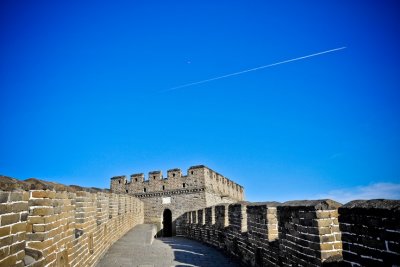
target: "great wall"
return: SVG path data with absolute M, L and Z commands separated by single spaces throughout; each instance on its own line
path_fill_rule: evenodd
M 109 190 L 71 186 L 31 179 L 23 181 L 7 177 L 0 177 L 0 262 L 1 266 L 96 266 L 109 248 L 120 238 L 137 225 L 147 223 L 156 225 L 158 236 L 178 235 L 199 241 L 224 252 L 245 266 L 400 266 L 400 200 L 365 200 L 353 201 L 343 205 L 332 200 L 314 200 L 252 203 L 244 201 L 244 188 L 207 167 L 201 165 L 189 168 L 185 176 L 180 169 L 169 170 L 165 179 L 160 171 L 150 172 L 147 181 L 142 174 L 132 175 L 130 182 L 123 176 L 112 177 Z

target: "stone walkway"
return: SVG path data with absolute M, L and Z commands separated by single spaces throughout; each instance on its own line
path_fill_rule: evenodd
M 219 251 L 195 241 L 180 237 L 160 238 L 152 240 L 152 236 L 156 233 L 152 225 L 138 225 L 121 238 L 111 247 L 100 261 L 97 267 L 158 267 L 181 266 L 209 266 L 226 267 L 230 266 L 234 267 L 239 266 L 223 255 Z

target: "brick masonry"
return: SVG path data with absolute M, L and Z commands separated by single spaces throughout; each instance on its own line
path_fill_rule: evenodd
M 183 177 L 179 169 L 170 170 L 165 180 L 160 172 L 151 172 L 149 177 L 155 181 L 140 180 L 143 175 L 133 175 L 130 183 L 126 182 L 122 176 L 111 179 L 112 193 L 101 191 L 77 191 L 81 187 L 57 185 L 58 190 L 28 190 L 28 188 L 15 188 L 16 183 L 12 179 L 11 191 L 0 191 L 0 266 L 95 266 L 111 245 L 137 224 L 148 222 L 156 224 L 160 230 L 163 210 L 171 209 L 176 234 L 198 240 L 226 252 L 247 266 L 400 266 L 400 200 L 381 200 L 353 201 L 343 205 L 332 200 L 292 201 L 283 203 L 273 202 L 252 203 L 243 201 L 244 195 L 243 188 L 204 166 L 190 167 L 187 175 Z M 147 185 L 146 192 L 135 192 L 143 187 Z
M 343 257 L 345 262 L 353 266 L 400 266 L 400 201 L 388 200 L 375 200 L 363 201 L 359 200 L 350 202 L 339 208 L 340 229 L 342 233 L 343 251 Z
M 353 201 L 343 206 L 339 203 L 331 200 L 315 200 L 313 201 L 291 201 L 283 203 L 271 202 L 259 203 L 241 202 L 230 204 L 218 205 L 184 213 L 181 217 L 182 235 L 191 238 L 201 241 L 222 250 L 239 260 L 246 266 L 400 266 L 400 200 L 383 200 Z M 198 220 L 199 215 L 205 214 L 204 219 Z
M 172 169 L 167 171 L 167 177 L 163 177 L 161 170 L 149 172 L 147 181 L 143 173 L 130 175 L 132 176 L 129 182 L 125 176 L 118 176 L 111 178 L 111 191 L 118 193 L 126 193 L 138 197 L 144 204 L 145 216 L 145 223 L 151 223 L 155 224 L 160 232 L 163 228 L 162 220 L 164 210 L 169 209 L 172 213 L 172 230 L 173 234 L 180 233 L 180 222 L 178 219 L 183 213 L 190 210 L 204 208 L 221 203 L 233 203 L 244 199 L 244 192 L 243 187 L 205 166 L 201 165 L 190 167 L 187 171 L 187 175 L 183 175 L 181 169 Z
M 143 223 L 144 214 L 143 203 L 134 197 L 122 194 L 114 194 L 100 192 L 94 193 L 79 191 L 75 193 L 63 191 L 59 192 L 47 190 L 32 190 L 30 191 L 0 192 L 0 266 L 30 266 L 34 267 L 47 266 L 94 266 L 111 245 L 133 227 L 138 224 Z

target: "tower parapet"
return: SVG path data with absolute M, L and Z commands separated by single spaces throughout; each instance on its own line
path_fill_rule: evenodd
M 148 180 L 150 181 L 154 181 L 161 180 L 163 179 L 162 172 L 160 171 L 153 171 L 149 172 L 148 176 Z
M 143 173 L 131 174 L 129 183 L 125 176 L 118 176 L 111 178 L 111 191 L 117 193 L 126 193 L 140 198 L 144 204 L 144 213 L 145 223 L 149 223 L 157 225 L 157 229 L 163 231 L 165 225 L 162 223 L 167 220 L 164 216 L 165 212 L 172 214 L 172 229 L 168 230 L 174 234 L 179 232 L 179 222 L 176 220 L 185 212 L 196 209 L 203 209 L 207 207 L 220 204 L 233 203 L 244 200 L 244 196 L 243 187 L 222 175 L 203 165 L 196 165 L 187 169 L 186 173 L 183 173 L 181 169 L 176 168 L 167 170 L 165 178 L 161 170 L 149 172 L 147 178 Z M 193 214 L 192 219 L 200 222 L 204 222 L 205 211 L 198 214 Z
M 173 169 L 171 169 L 167 171 L 167 178 L 170 179 L 176 178 L 180 178 L 182 177 L 182 173 L 181 169 L 177 168 Z
M 162 170 L 150 171 L 146 181 L 144 173 L 132 174 L 129 183 L 125 176 L 116 176 L 111 179 L 111 190 L 114 192 L 127 193 L 135 195 L 141 195 L 155 193 L 161 193 L 166 194 L 174 191 L 191 190 L 196 189 L 203 190 L 207 192 L 215 194 L 222 198 L 230 198 L 239 201 L 244 199 L 243 187 L 209 168 L 203 165 L 198 165 L 189 167 L 185 176 L 179 168 L 171 169 L 167 171 L 167 176 L 163 177 Z
M 111 178 L 110 187 L 111 188 L 113 188 L 114 192 L 122 192 L 126 193 L 126 189 L 125 188 L 128 183 L 126 179 L 126 176 L 115 176 Z
M 131 184 L 132 182 L 135 183 L 143 183 L 144 181 L 144 173 L 139 173 L 137 174 L 132 174 L 131 177 Z

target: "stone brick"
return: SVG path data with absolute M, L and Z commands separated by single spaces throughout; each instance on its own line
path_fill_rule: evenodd
M 54 211 L 52 207 L 30 207 L 30 209 L 29 214 L 35 216 L 41 216 L 50 215 L 54 214 Z
M 25 251 L 23 250 L 19 251 L 16 255 L 17 260 L 16 258 L 16 260 L 19 261 L 23 260 L 25 255 Z
M 20 232 L 25 232 L 26 230 L 26 223 L 24 222 L 20 222 L 22 223 L 19 223 L 12 225 L 11 229 L 11 233 L 14 234 Z
M 0 239 L 0 247 L 2 247 L 7 246 L 12 244 L 12 236 L 6 236 L 1 238 Z
M 2 237 L 10 234 L 11 230 L 11 227 L 9 226 L 3 226 L 5 227 L 0 227 L 0 237 Z
M 18 222 L 20 218 L 20 215 L 18 214 L 5 214 L 0 216 L 1 218 L 1 226 L 12 224 Z
M 53 206 L 53 204 L 54 200 L 47 198 L 40 198 L 36 199 L 30 199 L 29 202 L 29 206 Z
M 1 260 L 10 255 L 10 248 L 11 247 L 8 246 L 0 248 L 0 260 Z
M 16 243 L 11 245 L 10 248 L 10 254 L 15 254 L 20 251 L 23 250 L 24 250 L 25 246 L 25 242 L 19 242 L 21 243 Z
M 2 260 L 0 260 L 0 266 L 12 266 L 16 264 L 17 257 L 15 256 L 17 255 L 11 255 Z
M 47 198 L 54 199 L 55 197 L 55 191 L 43 191 L 39 190 L 41 191 L 31 191 L 31 197 L 34 198 Z
M 35 249 L 42 250 L 52 245 L 52 240 L 46 240 L 44 241 L 33 241 L 27 242 L 26 246 L 30 248 Z
M 14 243 L 24 241 L 26 240 L 26 232 L 19 232 L 19 233 L 12 235 L 12 243 Z
M 334 247 L 332 243 L 321 243 L 320 246 L 321 250 L 333 250 L 334 248 Z
M 8 202 L 9 194 L 11 193 L 7 192 L 0 191 L 0 203 L 4 203 Z
M 28 212 L 23 212 L 21 213 L 20 214 L 20 221 L 25 222 L 27 221 L 28 216 Z
M 16 212 L 15 213 L 23 211 L 27 211 L 28 209 L 28 203 L 26 202 L 16 202 L 18 203 L 13 203 L 12 206 L 12 212 Z
M 43 224 L 36 224 L 32 225 L 32 231 L 33 233 L 40 232 L 45 232 L 45 225 Z
M 45 217 L 41 216 L 32 216 L 32 215 L 28 217 L 28 221 L 26 222 L 33 224 L 40 224 L 45 223 Z
M 2 214 L 6 214 L 11 212 L 12 210 L 11 204 L 7 203 L 1 203 L 0 206 L 0 215 Z
M 32 233 L 28 233 L 26 237 L 27 239 L 27 241 L 45 241 L 47 238 L 47 234 L 43 232 L 34 232 Z
M 24 199 L 24 194 L 27 194 L 24 192 L 10 192 L 9 201 L 12 202 L 23 201 Z

